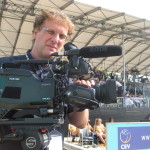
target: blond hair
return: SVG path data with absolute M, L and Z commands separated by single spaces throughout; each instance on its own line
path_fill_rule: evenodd
M 102 119 L 100 118 L 96 118 L 95 121 L 95 125 L 96 125 L 98 121 L 102 122 Z
M 40 30 L 42 26 L 45 21 L 46 20 L 50 20 L 55 21 L 61 24 L 63 24 L 68 27 L 68 32 L 67 36 L 69 37 L 73 34 L 74 30 L 74 25 L 69 17 L 62 12 L 63 11 L 57 10 L 52 10 L 48 11 L 42 11 L 41 14 L 37 15 L 35 19 L 35 22 L 33 26 L 34 29 L 37 28 Z

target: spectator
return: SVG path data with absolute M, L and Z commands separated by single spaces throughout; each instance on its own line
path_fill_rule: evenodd
M 112 117 L 109 118 L 109 123 L 113 123 L 114 122 L 114 118 Z
M 131 98 L 131 97 L 128 93 L 125 99 L 125 106 L 126 106 L 129 107 L 127 106 L 132 107 L 136 107 L 132 99 Z
M 122 96 L 123 88 L 122 84 L 120 82 L 116 81 L 116 85 L 117 97 L 121 97 Z
M 78 128 L 75 126 L 71 124 L 68 124 L 68 129 L 71 133 L 72 138 L 72 142 L 76 141 L 75 140 L 75 137 L 78 136 L 79 136 L 80 132 L 79 128 Z
M 146 119 L 150 120 L 150 114 L 148 114 L 146 118 Z
M 107 143 L 105 142 L 106 136 L 105 132 L 106 128 L 105 127 L 102 123 L 102 119 L 100 118 L 96 118 L 95 121 L 94 128 L 94 132 L 95 132 L 97 136 L 103 144 Z
M 93 130 L 94 131 L 91 125 L 90 124 L 90 120 L 89 120 L 86 127 L 87 127 L 89 131 L 89 135 L 92 135 Z

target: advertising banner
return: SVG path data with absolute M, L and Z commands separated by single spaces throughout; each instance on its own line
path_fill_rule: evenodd
M 150 123 L 144 122 L 146 123 L 140 122 L 138 123 L 107 123 L 106 128 L 107 126 L 107 150 L 150 150 Z

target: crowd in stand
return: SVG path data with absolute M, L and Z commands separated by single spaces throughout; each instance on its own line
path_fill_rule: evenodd
M 137 89 L 131 88 L 126 88 L 124 91 L 124 84 L 123 80 L 118 80 L 117 79 L 113 74 L 112 72 L 110 75 L 108 75 L 106 74 L 101 72 L 100 74 L 97 74 L 98 81 L 96 82 L 102 82 L 106 80 L 113 79 L 115 79 L 116 81 L 116 90 L 118 99 L 122 97 L 123 99 L 124 97 L 124 101 L 123 101 L 125 108 L 126 106 L 129 107 L 142 107 L 140 106 L 145 107 L 146 105 L 146 100 L 144 98 L 143 92 L 141 90 L 137 90 L 138 88 L 137 86 Z
M 126 107 L 130 106 L 135 107 L 139 107 L 143 106 L 143 108 L 146 103 L 145 99 L 144 99 L 143 95 L 139 94 L 133 94 L 129 92 L 126 94 L 125 101 L 125 106 L 128 106 Z
M 106 128 L 104 124 L 103 123 L 101 118 L 96 118 L 93 127 L 90 123 L 90 119 L 89 122 L 87 124 L 87 125 L 88 126 L 84 127 L 88 129 L 88 135 L 85 136 L 93 137 L 94 140 L 93 140 L 95 144 L 106 145 Z M 72 142 L 75 142 L 75 138 L 78 137 L 80 137 L 80 130 L 83 130 L 81 129 L 80 129 L 70 124 L 68 124 L 68 131 L 71 132 Z M 113 118 L 109 118 L 108 122 L 114 122 L 114 119 Z

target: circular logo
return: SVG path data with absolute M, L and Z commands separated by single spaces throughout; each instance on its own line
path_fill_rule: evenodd
M 26 140 L 26 146 L 29 148 L 34 148 L 36 145 L 36 139 L 33 137 L 28 137 Z
M 125 129 L 121 131 L 120 134 L 120 138 L 121 142 L 126 143 L 128 143 L 130 141 L 131 137 L 131 133 L 126 129 Z

